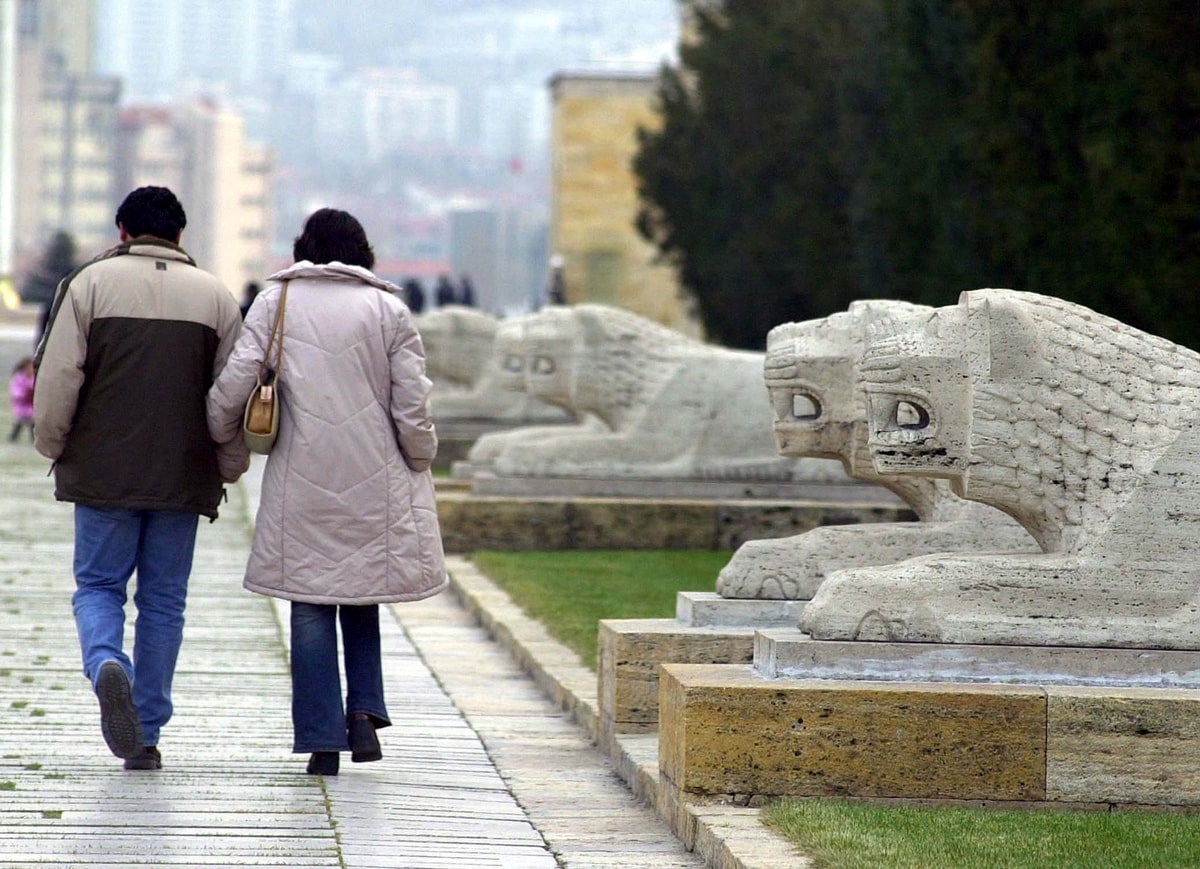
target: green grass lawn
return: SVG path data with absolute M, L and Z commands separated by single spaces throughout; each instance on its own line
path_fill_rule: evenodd
M 960 808 L 881 807 L 835 800 L 794 800 L 773 805 L 764 811 L 764 820 L 812 858 L 814 869 L 1145 869 L 1164 867 L 1200 867 L 1200 815 L 1143 812 L 1007 811 Z M 699 551 L 565 551 L 561 552 L 477 552 L 472 558 L 481 570 L 509 593 L 515 603 L 595 669 L 598 620 L 606 618 L 664 618 L 673 616 L 677 591 L 712 591 L 719 570 L 729 561 L 730 553 Z
M 1008 811 L 967 808 L 933 808 L 881 807 L 830 800 L 796 800 L 766 808 L 764 819 L 813 860 L 814 869 L 1043 869 L 1139 869 L 1200 866 L 1200 815 L 1142 812 L 1093 812 L 1048 810 Z
M 554 637 L 577 652 L 589 667 L 596 669 L 598 621 L 610 618 L 673 618 L 677 591 L 713 591 L 718 571 L 729 561 L 732 553 L 707 551 L 591 551 L 513 552 L 480 551 L 471 556 L 478 568 L 508 593 L 515 603 L 531 617 L 541 622 Z

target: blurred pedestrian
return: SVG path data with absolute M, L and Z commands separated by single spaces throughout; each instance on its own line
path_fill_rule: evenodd
M 403 285 L 403 297 L 413 314 L 418 314 L 423 311 L 425 304 L 425 294 L 420 282 L 414 278 L 408 278 Z
M 555 254 L 550 261 L 550 284 L 548 292 L 548 298 L 551 305 L 561 305 L 566 304 L 566 289 L 564 275 L 564 260 L 562 256 Z
M 470 276 L 464 273 L 461 277 L 459 286 L 458 299 L 459 304 L 470 307 L 476 306 L 476 298 L 475 291 Z
M 443 273 L 438 277 L 435 289 L 435 299 L 437 307 L 442 307 L 455 304 L 457 300 L 457 296 L 455 288 L 448 274 Z
M 393 285 L 372 274 L 375 257 L 361 223 L 347 212 L 323 207 L 308 218 L 293 247 L 294 265 L 272 275 L 249 317 L 228 365 L 217 378 L 208 396 L 209 428 L 218 443 L 240 440 L 243 409 L 264 358 L 277 308 L 285 305 L 281 363 L 277 382 L 280 411 L 278 438 L 266 462 L 253 543 L 244 582 L 248 590 L 290 601 L 293 752 L 309 754 L 309 774 L 337 775 L 341 752 L 350 750 L 352 762 L 376 761 L 383 756 L 376 731 L 390 725 L 384 698 L 378 604 L 427 598 L 447 587 L 430 467 L 437 450 L 424 350 L 412 316 Z M 343 704 L 338 662 L 338 624 L 340 623 L 347 688 Z
M 216 519 L 225 481 L 234 482 L 249 464 L 244 445 L 218 447 L 207 434 L 204 393 L 231 353 L 241 324 L 237 302 L 217 278 L 199 268 L 179 244 L 187 217 L 175 194 L 165 187 L 141 187 L 129 193 L 115 214 L 120 243 L 62 281 L 41 347 L 34 394 L 36 449 L 54 462 L 57 499 L 75 503 L 74 610 L 85 673 L 99 698 L 102 736 L 127 769 L 161 769 L 160 731 L 172 716 L 171 686 L 182 638 L 185 604 L 199 515 Z M 136 567 L 136 616 L 132 660 L 123 649 L 127 585 Z
M 252 280 L 246 283 L 243 289 L 242 301 L 240 307 L 240 311 L 243 321 L 249 309 L 261 290 L 261 285 L 257 282 Z
M 28 428 L 31 443 L 34 438 L 34 413 L 33 406 L 34 384 L 34 367 L 32 357 L 24 357 L 17 363 L 12 372 L 9 393 L 11 410 L 14 421 L 8 440 L 13 443 L 18 441 L 22 429 Z
M 61 281 L 77 268 L 75 241 L 69 233 L 60 230 L 54 234 L 36 267 L 28 274 L 20 291 L 22 302 L 38 305 L 38 310 L 33 347 L 38 347 L 43 336 L 57 289 Z

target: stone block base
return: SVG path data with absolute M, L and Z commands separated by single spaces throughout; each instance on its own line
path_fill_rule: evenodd
M 438 513 L 446 551 L 465 554 L 480 549 L 529 550 L 596 549 L 695 549 L 732 551 L 748 539 L 789 536 L 823 525 L 905 521 L 913 516 L 907 507 L 806 502 L 725 502 L 717 500 L 666 500 L 603 498 L 513 498 L 482 496 L 453 491 L 438 491 Z
M 599 623 L 598 660 L 599 743 L 610 753 L 614 734 L 653 732 L 658 725 L 659 667 L 665 663 L 749 663 L 753 657 L 754 631 L 752 627 L 718 629 L 683 625 L 673 619 L 631 619 L 627 620 L 603 620 Z
M 752 795 L 757 799 L 791 796 L 841 796 L 883 799 L 966 800 L 1125 805 L 1200 806 L 1200 691 L 1177 689 L 1070 687 L 1026 685 L 766 679 L 748 665 L 666 664 L 660 672 L 659 758 L 663 801 L 683 803 L 726 795 Z
M 797 623 L 805 602 L 792 600 L 731 600 L 710 592 L 680 592 L 677 596 L 676 619 L 605 620 L 600 622 L 598 692 L 601 746 L 609 746 L 613 735 L 655 731 L 658 720 L 658 667 L 664 663 L 744 663 L 752 661 L 756 629 Z

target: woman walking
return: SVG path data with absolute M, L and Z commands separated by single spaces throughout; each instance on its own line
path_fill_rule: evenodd
M 218 444 L 242 439 L 243 411 L 264 360 L 276 314 L 282 304 L 282 354 L 276 380 L 280 410 L 277 440 L 267 460 L 252 547 L 244 583 L 249 590 L 291 601 L 292 711 L 295 753 L 310 753 L 309 774 L 337 775 L 340 752 L 350 750 L 353 762 L 377 761 L 383 755 L 375 731 L 390 724 L 384 701 L 378 604 L 427 598 L 447 587 L 430 468 L 438 443 L 429 408 L 431 381 L 426 377 L 424 350 L 410 313 L 393 285 L 373 275 L 374 255 L 361 223 L 345 211 L 321 208 L 309 217 L 293 246 L 294 265 L 273 275 L 248 311 L 240 340 L 208 395 L 209 427 Z M 347 685 L 343 707 L 337 655 L 337 626 L 340 621 Z

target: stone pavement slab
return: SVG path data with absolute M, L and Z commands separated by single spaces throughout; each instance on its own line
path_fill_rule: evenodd
M 622 785 L 582 731 L 548 699 L 449 593 L 424 602 L 381 609 L 387 695 L 394 726 L 380 732 L 385 758 L 370 765 L 343 764 L 341 776 L 323 779 L 304 774 L 305 755 L 292 755 L 285 604 L 242 591 L 241 584 L 257 490 L 254 476 L 232 490 L 219 522 L 201 525 L 175 692 L 176 711 L 161 740 L 165 768 L 160 772 L 126 772 L 102 743 L 96 700 L 82 677 L 71 608 L 72 507 L 54 502 L 46 463 L 25 444 L 0 443 L 0 851 L 4 867 L 313 867 L 413 869 L 644 867 L 702 867 L 705 862 L 689 852 Z

